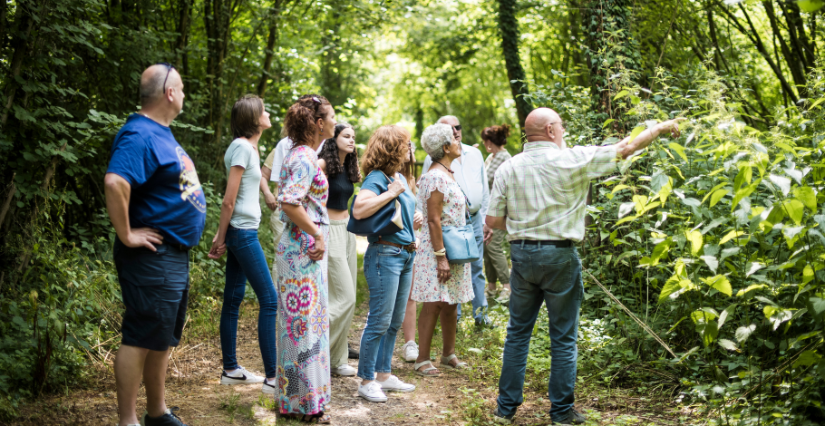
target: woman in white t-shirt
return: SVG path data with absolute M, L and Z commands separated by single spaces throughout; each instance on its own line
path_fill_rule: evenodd
M 262 393 L 274 395 L 277 391 L 275 380 L 277 372 L 276 355 L 276 331 L 277 295 L 263 250 L 258 239 L 258 228 L 261 218 L 259 199 L 259 187 L 261 179 L 260 159 L 258 153 L 258 142 L 263 131 L 271 126 L 269 115 L 265 110 L 262 99 L 249 94 L 236 102 L 231 113 L 231 127 L 234 139 L 227 150 L 224 159 L 228 177 L 226 190 L 221 207 L 220 224 L 208 257 L 216 259 L 227 253 L 224 296 L 220 321 L 220 334 L 223 365 L 221 385 L 262 383 Z M 258 322 L 258 336 L 266 377 L 257 376 L 238 365 L 236 355 L 237 327 L 240 305 L 243 301 L 247 279 L 256 294 L 260 307 Z

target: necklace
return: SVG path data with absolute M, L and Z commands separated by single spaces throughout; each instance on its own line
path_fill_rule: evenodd
M 443 164 L 439 161 L 435 161 L 435 163 L 437 163 L 443 167 L 445 169 L 452 174 L 455 172 Z

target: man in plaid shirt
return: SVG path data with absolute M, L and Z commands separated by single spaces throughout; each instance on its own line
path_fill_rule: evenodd
M 546 302 L 549 317 L 552 359 L 548 393 L 552 404 L 550 415 L 554 424 L 583 424 L 586 418 L 574 409 L 574 390 L 577 354 L 577 329 L 583 289 L 580 260 L 575 245 L 583 239 L 586 199 L 591 179 L 618 171 L 618 161 L 629 157 L 647 146 L 662 133 L 669 132 L 676 138 L 679 134 L 678 123 L 682 118 L 660 123 L 644 131 L 631 141 L 629 137 L 614 145 L 565 147 L 563 122 L 556 112 L 547 108 L 539 108 L 529 114 L 525 123 L 526 144 L 523 152 L 502 165 L 496 173 L 486 223 L 489 227 L 508 230 L 512 259 L 510 309 L 511 317 L 508 325 L 499 388 L 498 407 L 493 417 L 497 422 L 511 424 L 517 408 L 523 401 L 523 385 L 530 338 L 542 302 Z

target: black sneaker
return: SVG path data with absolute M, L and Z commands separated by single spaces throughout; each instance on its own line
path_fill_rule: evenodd
M 163 416 L 157 417 L 151 417 L 145 414 L 141 422 L 142 426 L 188 426 L 182 422 L 180 418 L 169 409 L 167 409 Z
M 571 409 L 565 413 L 558 418 L 552 420 L 552 424 L 565 426 L 568 425 L 579 425 L 584 424 L 586 420 L 584 416 L 574 409 Z
M 350 345 L 348 343 L 348 359 L 359 359 L 360 355 L 358 350 L 356 350 L 352 349 Z

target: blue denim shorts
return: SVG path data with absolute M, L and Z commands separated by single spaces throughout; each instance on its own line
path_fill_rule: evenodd
M 113 251 L 123 301 L 126 308 L 121 327 L 122 337 L 122 344 L 157 351 L 166 351 L 171 346 L 178 346 L 185 321 L 188 297 L 189 279 L 188 250 L 181 250 L 169 244 L 156 245 L 157 251 L 153 252 L 145 248 L 128 248 L 116 238 Z

